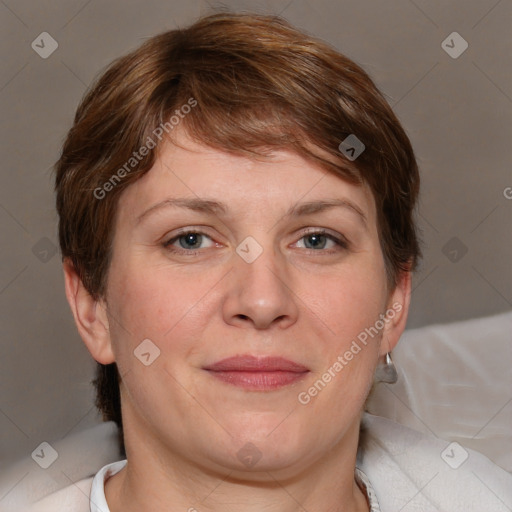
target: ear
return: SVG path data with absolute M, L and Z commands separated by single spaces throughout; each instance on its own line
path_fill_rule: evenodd
M 94 299 L 85 288 L 73 265 L 70 260 L 65 260 L 63 264 L 66 296 L 72 311 L 77 328 L 81 337 L 92 356 L 98 363 L 107 364 L 114 362 L 115 358 L 112 349 L 109 329 L 109 325 L 104 301 L 98 301 Z
M 396 286 L 389 296 L 387 304 L 385 326 L 383 330 L 383 334 L 380 353 L 381 356 L 393 350 L 397 344 L 405 328 L 407 320 L 409 309 L 411 294 L 411 287 L 412 275 L 410 271 L 402 271 L 398 277 Z

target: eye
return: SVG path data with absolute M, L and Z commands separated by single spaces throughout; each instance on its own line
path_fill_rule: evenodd
M 196 254 L 197 250 L 213 246 L 214 244 L 211 238 L 203 232 L 190 230 L 188 231 L 184 231 L 164 243 L 163 246 L 172 252 L 184 254 L 186 253 L 191 255 Z M 210 244 L 205 246 L 201 245 L 209 239 Z
M 303 248 L 315 252 L 333 253 L 344 249 L 348 249 L 348 241 L 343 237 L 338 237 L 328 233 L 324 230 L 316 230 L 308 233 L 301 238 L 297 243 L 299 248 Z M 304 241 L 302 246 L 300 245 L 302 240 Z
M 206 234 L 198 230 L 190 230 L 184 230 L 162 244 L 165 249 L 173 253 L 191 256 L 200 254 L 201 250 L 216 246 L 216 243 Z M 349 248 L 349 242 L 342 236 L 336 236 L 321 229 L 315 229 L 303 235 L 295 245 L 298 248 L 307 250 L 309 252 L 328 254 L 335 253 Z

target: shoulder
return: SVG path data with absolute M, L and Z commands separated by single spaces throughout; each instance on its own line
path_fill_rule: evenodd
M 512 505 L 512 475 L 492 462 L 481 454 L 455 443 L 451 443 L 416 431 L 387 419 L 365 413 L 362 420 L 360 446 L 357 465 L 368 477 L 374 489 L 383 512 L 398 510 L 419 511 L 433 511 L 450 510 L 450 512 L 478 510 L 508 511 Z
M 92 510 L 95 512 L 108 512 L 109 509 L 105 498 L 104 487 L 105 481 L 111 476 L 117 473 L 126 465 L 127 461 L 123 460 L 107 464 L 97 472 L 94 477 L 87 478 L 66 487 L 36 502 L 29 508 L 27 512 L 89 512 Z
M 52 442 L 51 446 L 57 455 L 54 461 L 47 467 L 40 466 L 32 455 L 24 457 L 12 463 L 0 464 L 0 511 L 5 512 L 42 512 L 47 510 L 54 512 L 62 511 L 71 512 L 89 511 L 89 499 L 93 478 L 100 468 L 121 458 L 118 445 L 118 428 L 112 421 L 99 424 Z
M 47 496 L 29 507 L 27 512 L 56 512 L 60 511 L 73 512 L 90 512 L 90 495 L 93 477 L 91 477 L 79 481 Z

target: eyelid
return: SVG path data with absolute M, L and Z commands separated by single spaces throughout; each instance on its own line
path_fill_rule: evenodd
M 303 233 L 302 231 L 302 236 L 305 236 L 309 234 L 323 234 L 332 236 L 336 238 L 345 241 L 346 243 L 350 243 L 347 237 L 343 234 L 339 232 L 326 228 L 318 227 L 310 227 L 312 228 L 307 228 Z
M 310 228 L 306 228 L 306 230 L 302 232 L 302 236 L 304 236 L 308 234 L 322 234 L 331 235 L 334 237 L 339 237 L 345 239 L 344 235 L 326 228 L 318 227 L 308 227 Z
M 173 231 L 165 233 L 164 235 L 157 240 L 157 243 L 163 242 L 168 243 L 169 241 L 181 236 L 191 233 L 195 233 L 208 236 L 209 238 L 213 237 L 205 231 L 209 228 L 206 226 L 196 226 L 192 225 L 192 226 L 183 227 Z

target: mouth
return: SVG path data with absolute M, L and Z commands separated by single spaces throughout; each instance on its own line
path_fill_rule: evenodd
M 254 391 L 268 391 L 275 390 L 303 379 L 310 370 L 306 367 L 300 364 L 281 357 L 256 357 L 248 355 L 244 355 L 227 358 L 202 368 L 207 371 L 214 377 L 228 384 Z

